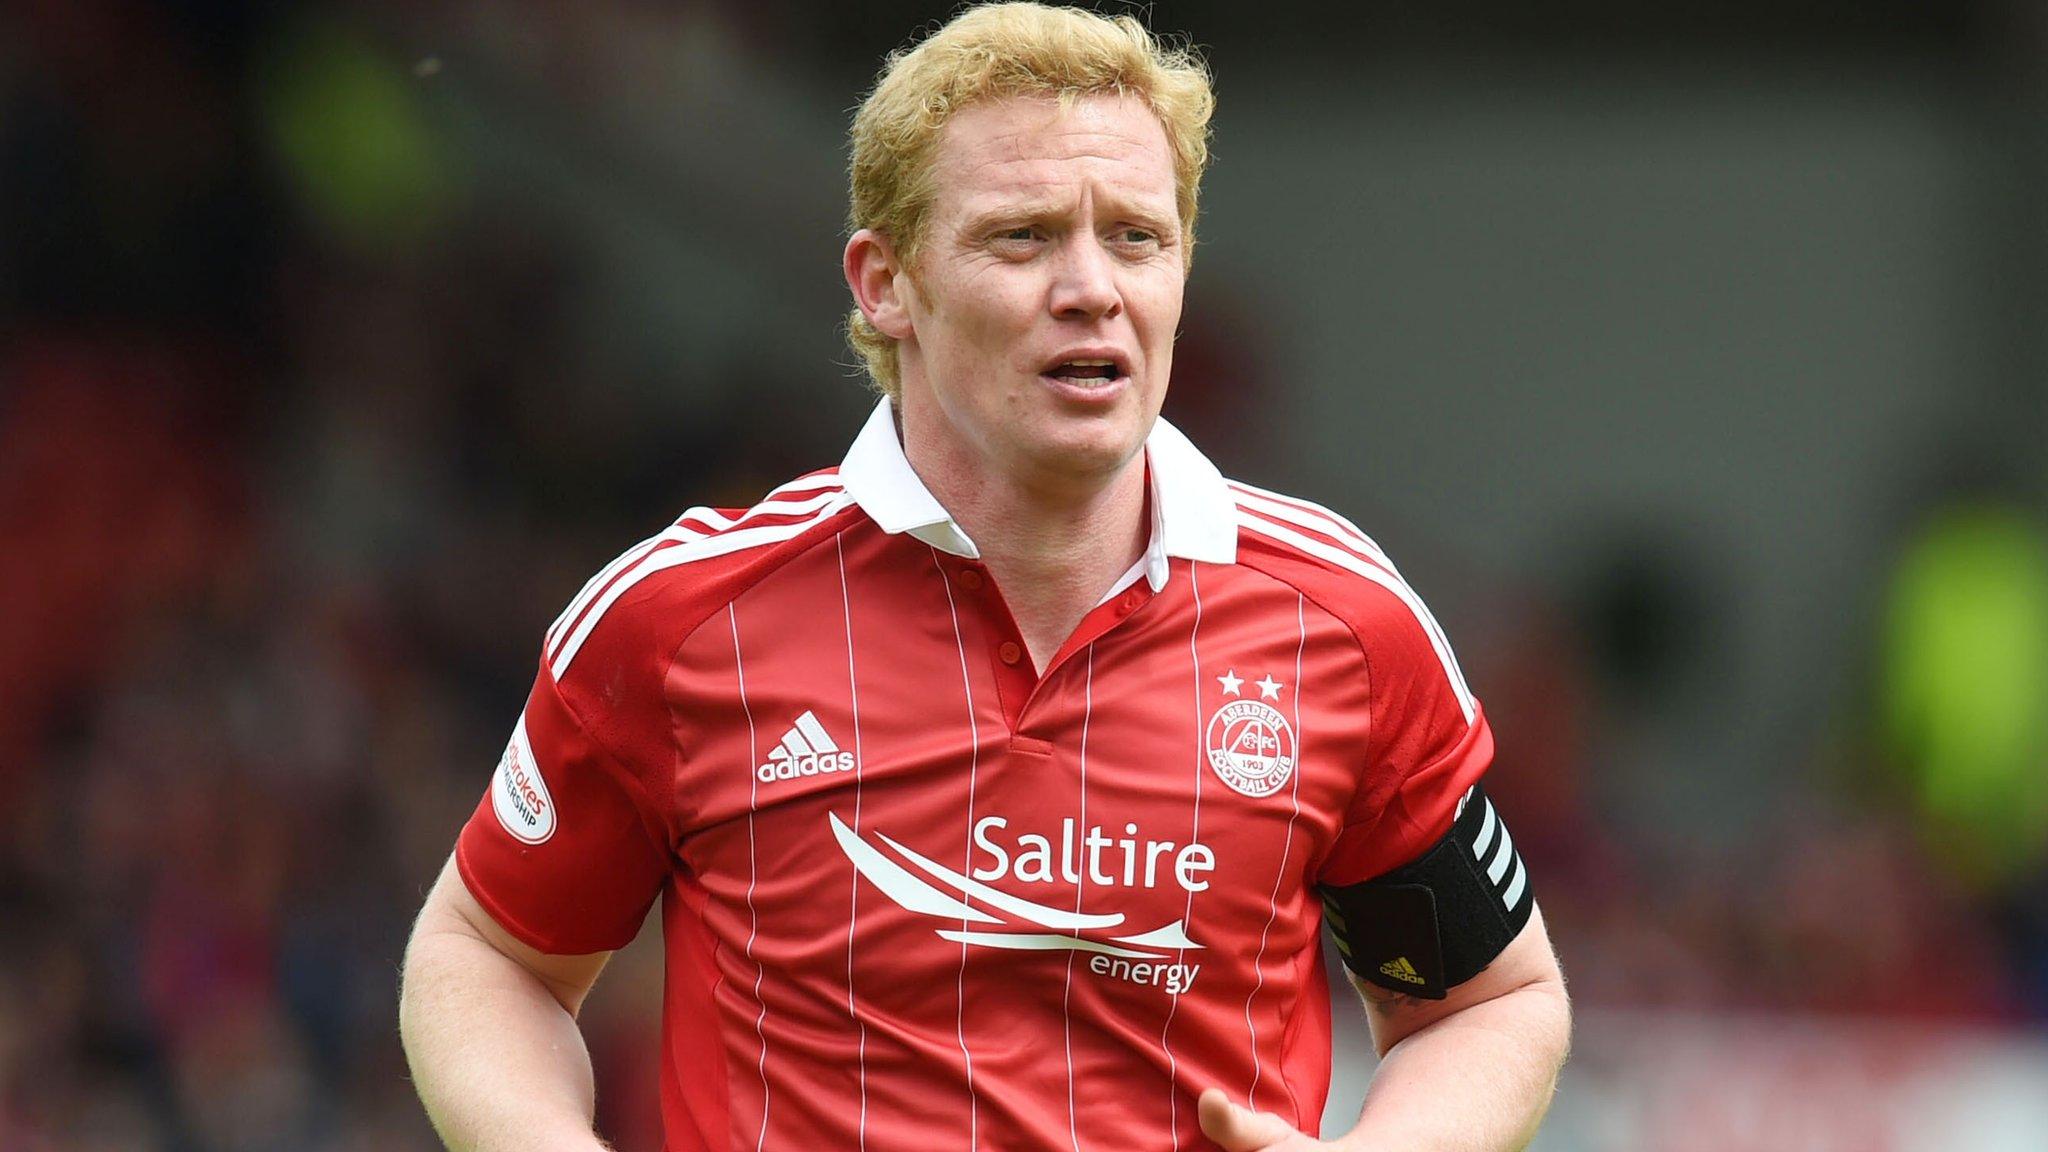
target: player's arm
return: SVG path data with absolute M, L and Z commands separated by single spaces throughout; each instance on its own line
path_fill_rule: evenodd
M 1344 1143 L 1358 1149 L 1510 1150 L 1527 1145 L 1548 1107 L 1568 1048 L 1571 1015 L 1561 971 L 1538 909 L 1503 953 L 1475 977 L 1450 989 L 1441 1001 L 1412 997 L 1352 977 L 1364 999 L 1381 1063 L 1369 1087 L 1359 1121 Z
M 1370 1085 L 1358 1123 L 1343 1138 L 1327 1143 L 1298 1132 L 1279 1117 L 1238 1107 L 1216 1088 L 1203 1093 L 1199 1111 L 1204 1131 L 1227 1152 L 1309 1152 L 1318 1148 L 1352 1152 L 1503 1152 L 1525 1148 L 1547 1109 L 1569 1042 L 1570 1010 L 1559 967 L 1538 911 L 1504 952 L 1478 976 L 1449 990 L 1442 999 L 1425 999 L 1394 992 L 1352 977 L 1366 1003 L 1381 1063 Z
M 469 891 L 451 858 L 427 898 L 413 930 L 404 959 L 400 1005 L 400 1033 L 417 1090 L 442 1141 L 459 1152 L 546 1148 L 551 1150 L 602 1149 L 593 1131 L 594 1084 L 589 1055 L 574 1017 L 611 953 L 549 956 L 506 933 Z
M 1327 918 L 1354 983 L 1365 999 L 1376 1046 L 1382 1057 L 1357 1124 L 1335 1146 L 1360 1152 L 1510 1152 L 1527 1145 L 1546 1111 L 1569 1044 L 1570 1012 L 1560 969 L 1511 836 L 1481 790 L 1475 787 L 1442 840 L 1410 863 L 1366 881 L 1324 890 Z M 1294 1133 L 1278 1118 L 1236 1108 L 1219 1094 L 1203 1101 L 1204 1125 L 1228 1152 L 1289 1151 L 1326 1146 Z

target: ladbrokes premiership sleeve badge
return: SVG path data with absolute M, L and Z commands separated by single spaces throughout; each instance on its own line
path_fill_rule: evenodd
M 493 809 L 505 831 L 527 845 L 538 845 L 551 838 L 556 826 L 555 806 L 532 753 L 523 716 L 518 723 L 495 772 L 490 791 Z

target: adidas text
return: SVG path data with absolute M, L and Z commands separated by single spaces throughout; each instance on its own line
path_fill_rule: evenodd
M 854 755 L 850 752 L 841 751 L 809 754 L 788 758 L 778 758 L 757 767 L 757 775 L 761 781 L 766 782 L 830 773 L 851 771 L 854 766 Z
M 805 776 L 852 771 L 857 763 L 854 754 L 840 749 L 812 712 L 807 710 L 800 715 L 767 758 L 756 770 L 758 779 L 765 783 Z
M 1379 970 L 1382 974 L 1412 984 L 1423 984 L 1427 982 L 1404 956 L 1380 965 Z

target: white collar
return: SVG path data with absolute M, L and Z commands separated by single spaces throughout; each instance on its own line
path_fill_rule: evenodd
M 1140 565 L 1154 592 L 1165 586 L 1171 557 L 1226 564 L 1235 562 L 1237 535 L 1234 500 L 1220 472 L 1179 430 L 1160 417 L 1146 441 L 1151 491 L 1152 533 Z M 890 401 L 882 399 L 847 453 L 839 469 L 840 482 L 868 516 L 888 534 L 907 533 L 937 549 L 968 559 L 980 558 L 977 547 L 911 468 L 900 443 Z

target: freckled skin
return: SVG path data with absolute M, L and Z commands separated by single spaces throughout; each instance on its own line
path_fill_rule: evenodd
M 1045 492 L 1102 489 L 1138 468 L 1138 455 L 1166 393 L 1185 275 L 1171 151 L 1159 120 L 1136 99 L 1103 96 L 1081 99 L 1064 111 L 1053 100 L 1021 99 L 974 106 L 955 114 L 943 133 L 934 168 L 937 193 L 905 303 L 909 331 L 902 345 L 905 439 L 925 464 L 949 473 L 1005 477 L 1023 488 Z M 1095 396 L 1067 395 L 1040 376 L 1053 359 L 1081 344 L 1116 349 L 1130 377 Z

